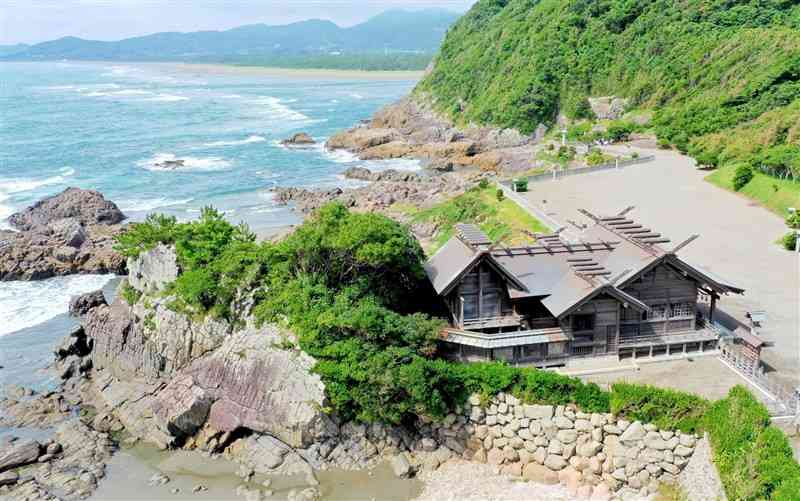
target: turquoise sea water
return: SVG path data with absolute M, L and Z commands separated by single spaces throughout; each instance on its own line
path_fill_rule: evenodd
M 332 134 L 371 116 L 378 108 L 403 96 L 415 85 L 413 81 L 279 73 L 259 74 L 169 65 L 81 63 L 1 63 L 0 76 L 0 228 L 9 215 L 43 197 L 73 186 L 100 190 L 134 220 L 142 219 L 149 211 L 168 212 L 182 219 L 194 218 L 205 204 L 220 207 L 233 222 L 244 220 L 263 234 L 299 220 L 289 209 L 275 206 L 269 189 L 275 186 L 319 187 L 348 184 L 339 175 L 354 164 L 374 168 L 419 168 L 414 161 L 362 162 L 345 152 L 326 152 L 322 146 L 299 150 L 282 148 L 279 141 L 303 130 L 322 142 Z M 62 321 L 70 295 L 98 289 L 112 280 L 112 276 L 77 276 L 32 283 L 0 283 L 0 367 L 0 387 L 7 382 L 35 383 L 43 380 L 37 371 L 50 360 L 50 346 L 63 335 L 71 322 Z M 186 166 L 177 170 L 159 169 L 155 164 L 168 159 L 183 159 Z

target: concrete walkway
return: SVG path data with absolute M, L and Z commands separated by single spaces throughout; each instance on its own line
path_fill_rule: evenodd
M 788 380 L 800 383 L 800 256 L 783 250 L 774 242 L 788 230 L 781 218 L 745 198 L 718 188 L 703 179 L 708 173 L 696 169 L 692 159 L 670 151 L 640 149 L 640 154 L 654 154 L 657 158 L 652 162 L 619 170 L 597 172 L 529 185 L 529 192 L 521 194 L 528 203 L 542 208 L 548 216 L 568 226 L 569 220 L 581 223 L 589 221 L 576 210 L 582 208 L 599 215 L 614 215 L 631 205 L 637 208 L 629 214 L 635 220 L 672 239 L 672 243 L 664 246 L 676 245 L 693 234 L 700 234 L 700 238 L 679 252 L 680 256 L 723 277 L 746 290 L 745 296 L 724 296 L 719 304 L 722 321 L 730 326 L 745 319 L 746 311 L 765 310 L 769 317 L 761 332 L 762 336 L 776 345 L 764 351 L 764 360 Z

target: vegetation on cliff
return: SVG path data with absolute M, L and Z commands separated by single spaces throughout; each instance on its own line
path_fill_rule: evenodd
M 592 113 L 586 97 L 613 95 L 629 99 L 629 109 L 653 110 L 653 124 L 660 139 L 690 153 L 706 165 L 714 166 L 736 161 L 751 162 L 759 170 L 782 177 L 797 177 L 800 173 L 800 4 L 785 0 L 566 0 L 481 0 L 449 30 L 433 70 L 419 85 L 416 92 L 430 99 L 439 110 L 461 123 L 475 122 L 531 132 L 541 123 L 552 124 L 560 112 L 573 119 L 590 118 Z
M 241 303 L 253 300 L 256 320 L 285 324 L 295 332 L 300 348 L 317 359 L 316 372 L 322 377 L 331 406 L 343 418 L 399 424 L 412 422 L 419 415 L 442 418 L 476 392 L 486 398 L 504 390 L 529 403 L 563 404 L 574 403 L 586 412 L 608 412 L 686 432 L 709 431 L 722 478 L 730 498 L 791 500 L 797 491 L 798 466 L 783 434 L 771 427 L 764 407 L 744 388 L 735 388 L 727 398 L 714 403 L 679 391 L 627 384 L 614 384 L 609 392 L 575 378 L 531 368 L 516 368 L 500 362 L 464 364 L 437 358 L 436 345 L 443 322 L 436 317 L 437 300 L 422 270 L 423 252 L 407 227 L 380 215 L 353 213 L 336 202 L 323 207 L 282 241 L 258 243 L 246 227 L 230 225 L 216 209 L 204 209 L 199 220 L 183 224 L 164 216 L 152 216 L 144 222 L 132 224 L 127 233 L 118 238 L 117 250 L 132 258 L 160 243 L 175 245 L 181 273 L 165 294 L 176 297 L 178 306 L 196 314 L 211 314 L 237 322 Z

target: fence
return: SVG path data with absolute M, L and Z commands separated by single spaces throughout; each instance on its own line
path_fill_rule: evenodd
M 574 168 L 571 169 L 553 170 L 551 172 L 533 175 L 527 177 L 529 183 L 534 183 L 538 182 L 556 180 L 560 178 L 602 171 L 617 169 L 649 162 L 654 160 L 655 156 L 651 155 L 647 155 L 621 161 L 618 159 L 613 162 L 599 165 Z M 510 188 L 510 182 L 504 181 Z
M 768 395 L 772 399 L 765 404 L 773 416 L 796 416 L 800 411 L 800 397 L 795 389 L 788 387 L 782 383 L 774 380 L 764 372 L 763 368 L 759 362 L 738 352 L 731 344 L 724 344 L 719 356 L 722 361 L 752 384 Z

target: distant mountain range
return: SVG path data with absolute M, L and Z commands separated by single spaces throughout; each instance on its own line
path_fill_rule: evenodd
M 261 24 L 247 25 L 225 31 L 208 31 L 185 33 L 167 32 L 115 41 L 97 41 L 68 37 L 32 45 L 0 46 L 0 59 L 24 61 L 69 59 L 75 60 L 182 61 L 223 61 L 250 60 L 261 57 L 287 57 L 347 54 L 392 53 L 432 53 L 437 50 L 449 27 L 459 18 L 460 14 L 440 9 L 428 9 L 419 11 L 390 10 L 352 27 L 343 28 L 330 21 L 310 20 L 279 26 Z

